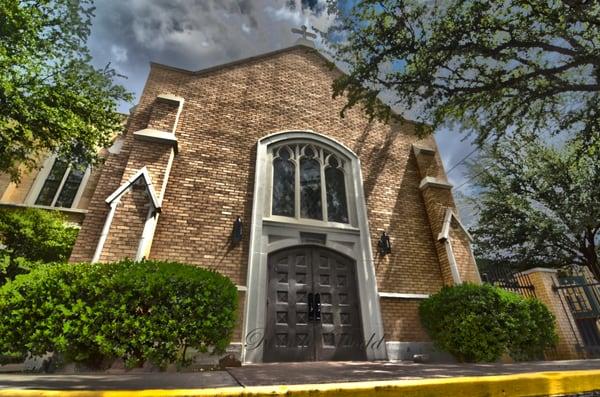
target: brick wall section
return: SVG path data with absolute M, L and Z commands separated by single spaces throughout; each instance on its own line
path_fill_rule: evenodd
M 118 206 L 106 241 L 100 258 L 100 262 L 107 262 L 116 261 L 126 257 L 133 259 L 135 258 L 147 215 L 150 207 L 150 201 L 145 190 L 145 185 L 136 186 L 121 197 L 121 202 Z
M 178 102 L 166 100 L 162 98 L 157 97 L 152 107 L 152 110 L 148 124 L 148 128 L 169 132 L 173 132 L 174 125 L 176 120 L 177 113 L 179 106 Z
M 458 225 L 454 219 L 452 220 L 450 232 L 450 239 L 459 274 L 463 282 L 481 283 L 481 279 L 476 266 L 473 265 L 473 259 L 471 255 L 471 249 L 468 237 Z
M 457 213 L 451 190 L 443 187 L 429 186 L 422 189 L 422 193 L 433 239 L 435 240 L 435 247 L 441 268 L 442 277 L 445 284 L 450 285 L 454 284 L 447 252 L 444 241 L 437 241 L 438 236 L 442 229 L 446 211 L 449 207 Z M 451 225 L 449 238 L 461 280 L 479 283 L 481 282 L 476 264 L 471 253 L 471 247 L 467 236 L 453 218 Z M 432 177 L 441 182 L 447 183 L 447 179 L 434 141 L 428 148 L 435 150 L 435 154 L 423 152 L 418 152 L 417 161 L 419 172 L 421 178 Z
M 131 134 L 125 136 L 125 143 L 120 153 L 110 154 L 101 169 L 101 173 L 94 193 L 89 203 L 89 207 L 70 258 L 70 262 L 82 262 L 91 260 L 95 251 L 100 234 L 104 225 L 109 208 L 105 200 L 111 193 L 119 187 L 121 183 L 121 179 L 128 157 L 128 149 L 131 143 Z M 133 124 L 134 115 L 130 120 L 130 125 Z
M 389 232 L 393 246 L 392 255 L 375 259 L 379 292 L 434 293 L 444 284 L 424 200 L 418 188 L 421 178 L 411 144 L 419 141 L 410 122 L 397 123 L 390 126 L 368 121 L 360 109 L 350 110 L 344 119 L 338 116 L 345 99 L 332 99 L 331 83 L 339 72 L 330 69 L 322 57 L 306 47 L 295 47 L 269 56 L 198 74 L 153 65 L 138 106 L 130 120 L 121 154 L 110 156 L 105 166 L 71 259 L 90 261 L 108 209 L 104 199 L 118 187 L 131 170 L 126 168 L 128 157 L 135 156 L 138 143 L 133 140 L 133 132 L 148 127 L 156 97 L 164 92 L 183 97 L 185 102 L 176 132 L 179 142 L 179 152 L 175 158 L 150 254 L 150 258 L 176 260 L 214 269 L 228 276 L 238 285 L 245 285 L 249 237 L 247 224 L 251 217 L 256 141 L 265 135 L 283 130 L 312 130 L 338 140 L 357 153 L 361 161 L 371 238 L 374 249 L 383 230 Z M 238 245 L 231 245 L 230 238 L 234 219 L 240 214 L 246 226 L 243 241 Z M 384 313 L 384 321 L 391 325 L 397 318 Z M 400 302 L 396 305 L 412 308 L 414 319 L 416 306 Z M 434 146 L 433 138 L 429 138 L 418 144 Z M 125 251 L 113 253 L 115 259 Z
M 556 330 L 559 340 L 556 350 L 556 354 L 551 358 L 555 359 L 571 359 L 582 358 L 577 351 L 576 347 L 581 339 L 571 313 L 567 307 L 562 305 L 558 292 L 553 290 L 553 285 L 558 285 L 555 270 L 538 268 L 528 271 L 530 283 L 535 287 L 535 293 L 537 298 L 546 305 L 556 318 Z
M 405 342 L 416 341 L 420 342 L 429 341 L 428 335 L 421 324 L 418 309 L 421 300 L 411 299 L 405 299 L 381 298 L 380 303 L 384 325 L 385 336 L 387 341 L 401 341 Z
M 430 225 L 430 230 L 435 241 L 435 247 L 438 257 L 444 282 L 447 285 L 452 285 L 454 282 L 450 268 L 450 264 L 444 243 L 437 240 L 438 236 L 442 229 L 446 208 L 450 207 L 454 209 L 454 203 L 451 195 L 450 190 L 437 187 L 426 187 L 422 192 L 427 210 L 427 214 Z

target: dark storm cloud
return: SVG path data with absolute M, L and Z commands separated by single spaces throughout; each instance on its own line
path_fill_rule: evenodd
M 133 0 L 129 1 L 101 0 L 97 2 L 96 14 L 89 43 L 96 65 L 102 66 L 109 62 L 121 73 L 129 78 L 122 83 L 139 96 L 148 72 L 149 61 L 153 61 L 187 69 L 196 70 L 288 46 L 296 40 L 289 30 L 303 24 L 321 29 L 326 29 L 331 20 L 324 11 L 324 2 L 296 0 L 291 7 L 289 0 L 242 0 L 234 1 L 204 0 L 200 1 L 178 0 Z M 128 106 L 124 105 L 120 108 L 125 111 Z

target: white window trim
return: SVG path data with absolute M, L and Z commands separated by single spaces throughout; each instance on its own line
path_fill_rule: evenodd
M 267 282 L 267 262 L 269 253 L 285 248 L 306 244 L 302 239 L 302 232 L 327 234 L 324 247 L 337 251 L 355 260 L 356 264 L 357 286 L 360 302 L 359 306 L 362 321 L 363 335 L 378 335 L 380 339 L 384 334 L 375 271 L 366 204 L 362 182 L 362 173 L 358 156 L 344 145 L 328 137 L 309 130 L 277 132 L 259 139 L 257 147 L 252 214 L 250 225 L 250 241 L 244 314 L 244 326 L 242 348 L 242 361 L 246 363 L 262 362 L 263 346 L 253 349 L 245 349 L 245 336 L 256 330 L 264 330 L 266 326 Z M 349 206 L 356 210 L 355 226 L 344 224 L 329 225 L 321 221 L 314 225 L 310 225 L 305 222 L 294 222 L 294 218 L 284 217 L 286 221 L 269 218 L 271 203 L 271 179 L 272 161 L 268 148 L 272 145 L 298 140 L 308 140 L 336 150 L 350 160 L 351 179 L 346 181 L 347 189 L 351 184 L 353 194 L 348 196 Z M 367 360 L 381 360 L 387 358 L 386 346 L 382 345 L 367 350 Z
M 37 199 L 44 185 L 57 158 L 57 154 L 53 154 L 47 157 L 36 177 L 25 199 L 25 205 L 32 206 L 43 207 L 36 204 Z M 85 171 L 72 204 L 70 207 L 56 207 L 55 204 L 62 190 L 72 168 L 70 164 L 66 170 L 50 205 L 45 207 L 74 209 L 78 208 L 79 203 L 84 192 L 91 172 L 91 167 L 88 166 Z

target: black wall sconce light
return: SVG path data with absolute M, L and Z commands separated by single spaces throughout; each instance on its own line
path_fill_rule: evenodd
M 391 244 L 390 239 L 385 230 L 382 234 L 378 243 L 378 245 L 380 256 L 384 256 L 391 253 Z
M 241 217 L 238 216 L 234 222 L 232 236 L 232 240 L 234 244 L 236 244 L 240 242 L 242 238 L 243 234 L 243 227 Z

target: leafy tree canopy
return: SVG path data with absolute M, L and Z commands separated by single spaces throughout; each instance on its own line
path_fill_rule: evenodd
M 454 0 L 437 1 L 407 0 L 361 0 L 349 8 L 339 7 L 336 1 L 332 0 L 331 9 L 337 13 L 337 22 L 327 35 L 338 61 L 348 66 L 350 75 L 339 78 L 333 87 L 335 95 L 348 94 L 345 109 L 361 103 L 371 117 L 387 120 L 393 116 L 387 106 L 382 106 L 376 96 L 385 91 L 394 105 L 416 111 L 419 121 L 431 123 L 434 128 L 446 122 L 459 122 L 466 130 L 476 133 L 480 144 L 490 136 L 498 138 L 510 131 L 524 131 L 530 133 L 570 131 L 571 135 L 588 139 L 600 136 L 600 2 L 591 0 Z
M 91 58 L 86 45 L 94 9 L 92 0 L 9 0 L 0 2 L 0 172 L 8 172 L 16 182 L 23 168 L 34 168 L 40 155 L 49 152 L 56 152 L 66 159 L 89 163 L 97 161 L 97 149 L 107 145 L 112 134 L 121 128 L 122 118 L 116 111 L 116 103 L 120 100 L 131 100 L 133 96 L 120 85 L 113 83 L 117 73 L 108 66 L 98 70 L 90 64 Z
M 471 164 L 471 172 L 480 193 L 472 201 L 479 212 L 478 224 L 472 231 L 476 241 L 476 255 L 492 263 L 503 263 L 517 268 L 544 267 L 561 267 L 573 265 L 586 266 L 600 280 L 599 246 L 600 238 L 600 153 L 581 150 L 581 144 L 574 141 L 563 146 L 559 149 L 536 138 L 530 139 L 516 138 L 510 141 L 501 143 L 494 148 L 486 148 L 477 162 Z

